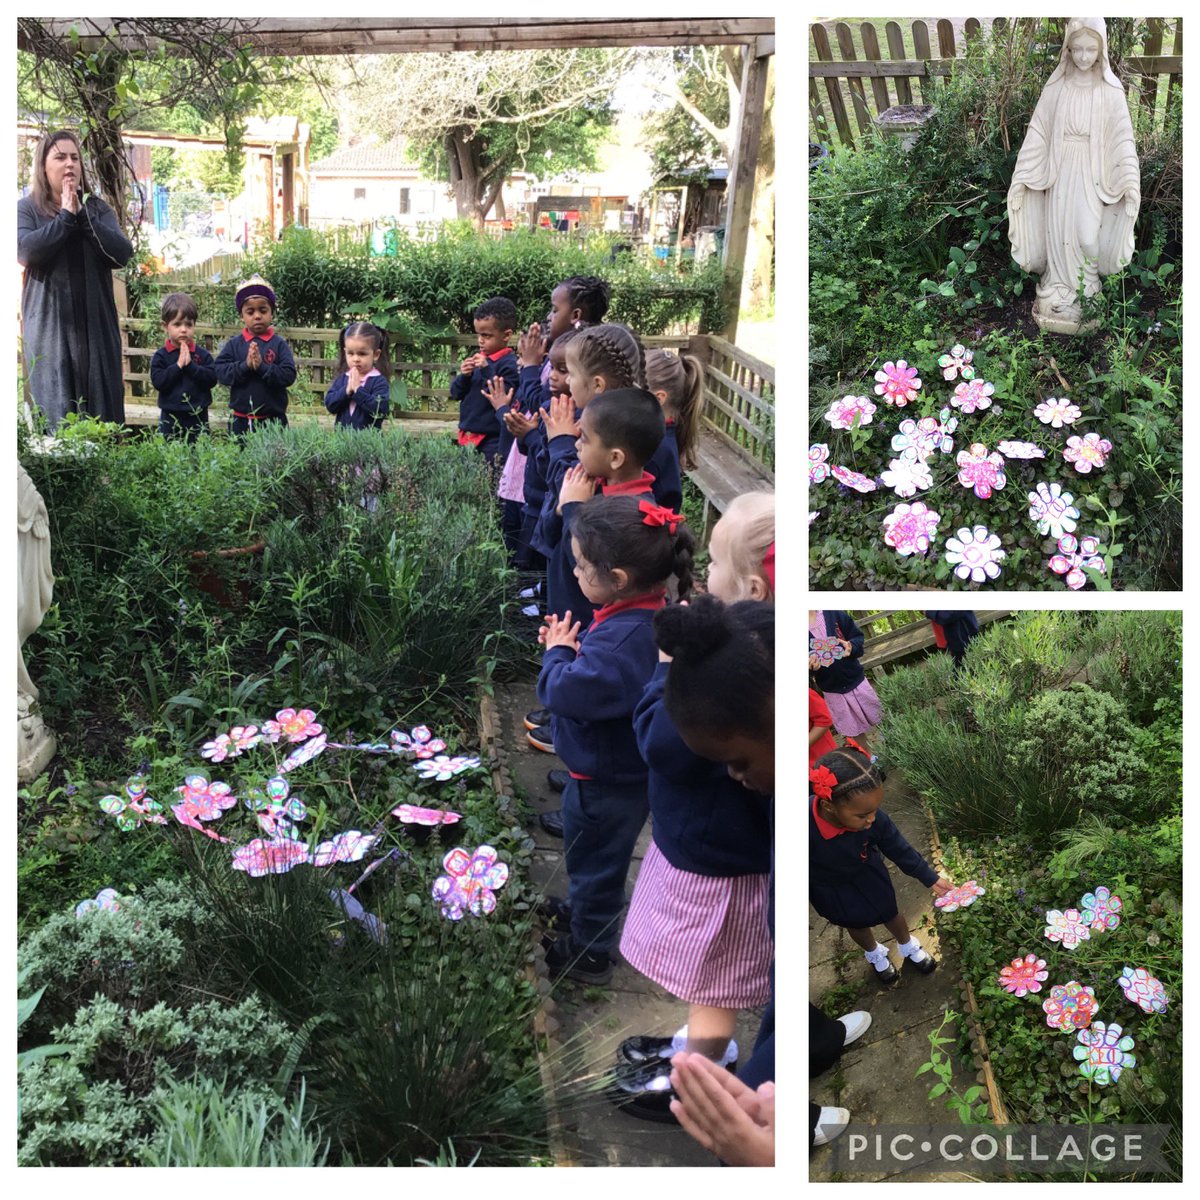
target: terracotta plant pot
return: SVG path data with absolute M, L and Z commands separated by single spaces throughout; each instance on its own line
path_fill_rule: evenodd
M 253 543 L 239 547 L 208 551 L 196 549 L 190 553 L 190 568 L 194 582 L 199 589 L 212 597 L 222 608 L 235 611 L 249 601 L 250 583 L 244 579 L 237 581 L 232 592 L 226 585 L 226 580 L 217 565 L 218 560 L 234 560 L 263 554 L 266 543 L 265 538 L 260 538 Z

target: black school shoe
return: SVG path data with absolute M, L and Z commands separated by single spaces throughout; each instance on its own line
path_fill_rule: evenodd
M 622 1062 L 636 1066 L 667 1060 L 672 1056 L 674 1047 L 674 1037 L 670 1035 L 663 1037 L 658 1037 L 647 1035 L 637 1035 L 624 1040 L 617 1049 L 618 1063 Z
M 548 724 L 530 729 L 526 736 L 528 743 L 536 749 L 549 754 L 556 753 L 550 726 Z
M 586 950 L 578 945 L 568 932 L 552 942 L 546 950 L 545 959 L 552 979 L 567 978 L 591 985 L 599 986 L 609 983 L 613 974 L 613 961 L 607 952 Z
M 905 962 L 910 963 L 914 969 L 924 975 L 928 975 L 932 973 L 936 970 L 938 963 L 928 952 L 923 952 L 923 957 L 920 961 L 910 958 L 906 959 Z
M 524 718 L 524 725 L 526 729 L 532 731 L 544 726 L 549 727 L 552 716 L 551 711 L 544 709 L 529 712 Z
M 539 905 L 538 914 L 544 921 L 556 923 L 559 929 L 565 930 L 569 929 L 572 912 L 570 904 L 566 899 L 552 896 L 546 896 Z M 547 950 L 555 939 L 551 938 L 545 943 Z
M 668 1080 L 672 1069 L 671 1059 L 658 1059 L 639 1065 L 618 1066 L 607 1090 L 608 1097 L 625 1113 L 636 1118 L 667 1124 L 678 1124 L 678 1119 L 670 1112 L 670 1102 L 677 1097 Z M 736 1062 L 725 1067 L 732 1072 L 736 1072 Z
M 540 812 L 538 819 L 543 830 L 552 836 L 560 838 L 564 836 L 563 814 L 561 809 Z
M 570 779 L 569 772 L 562 769 L 553 769 L 548 772 L 546 777 L 548 786 L 554 791 L 561 794 L 565 789 Z
M 876 983 L 880 986 L 884 987 L 889 986 L 897 980 L 899 976 L 894 966 L 889 962 L 886 970 L 881 972 L 871 967 L 871 973 Z

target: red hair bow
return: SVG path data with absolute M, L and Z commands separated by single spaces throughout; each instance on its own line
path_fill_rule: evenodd
M 845 737 L 844 742 L 845 745 L 851 747 L 870 760 L 870 755 L 866 749 L 851 737 Z
M 827 801 L 831 799 L 833 789 L 837 784 L 837 779 L 834 773 L 828 768 L 824 766 L 818 766 L 810 770 L 809 777 L 813 794 L 819 798 Z
M 648 526 L 667 526 L 670 534 L 675 535 L 679 523 L 685 519 L 682 514 L 676 513 L 668 507 L 658 505 L 652 502 L 643 500 L 639 504 L 640 511 L 644 514 L 642 523 Z

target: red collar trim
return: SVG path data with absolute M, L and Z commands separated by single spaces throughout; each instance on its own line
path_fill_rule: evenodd
M 644 471 L 639 479 L 611 484 L 606 482 L 602 484 L 602 494 L 606 496 L 613 495 L 639 495 L 651 492 L 655 476 L 648 472 Z
M 666 603 L 665 590 L 617 601 L 595 610 L 590 628 L 594 627 L 615 614 L 625 611 L 640 610 L 656 611 L 665 607 Z
M 248 328 L 244 327 L 242 331 L 243 338 L 247 343 L 252 341 L 257 336 L 259 340 L 265 343 L 269 341 L 274 337 L 275 333 L 273 325 L 263 335 L 252 335 Z
M 169 352 L 173 352 L 180 348 L 169 337 L 165 342 L 164 348 Z M 187 343 L 190 353 L 196 349 L 196 343 L 194 339 Z
M 852 831 L 833 825 L 820 816 L 817 809 L 818 799 L 814 795 L 812 805 L 812 813 L 819 832 L 824 839 L 831 840 L 835 837 Z
M 668 428 L 675 425 L 676 421 L 675 417 L 665 418 L 665 423 Z
M 488 360 L 492 362 L 495 362 L 506 355 L 514 353 L 513 349 L 510 347 L 505 347 L 505 348 L 487 356 Z

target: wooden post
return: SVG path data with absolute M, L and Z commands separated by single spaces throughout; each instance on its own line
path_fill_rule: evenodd
M 729 175 L 726 226 L 723 252 L 724 270 L 723 298 L 727 314 L 722 336 L 728 341 L 735 342 L 738 322 L 742 281 L 752 208 L 754 181 L 764 118 L 768 67 L 774 43 L 765 51 L 759 43 L 747 46 L 742 81 L 738 139 Z

